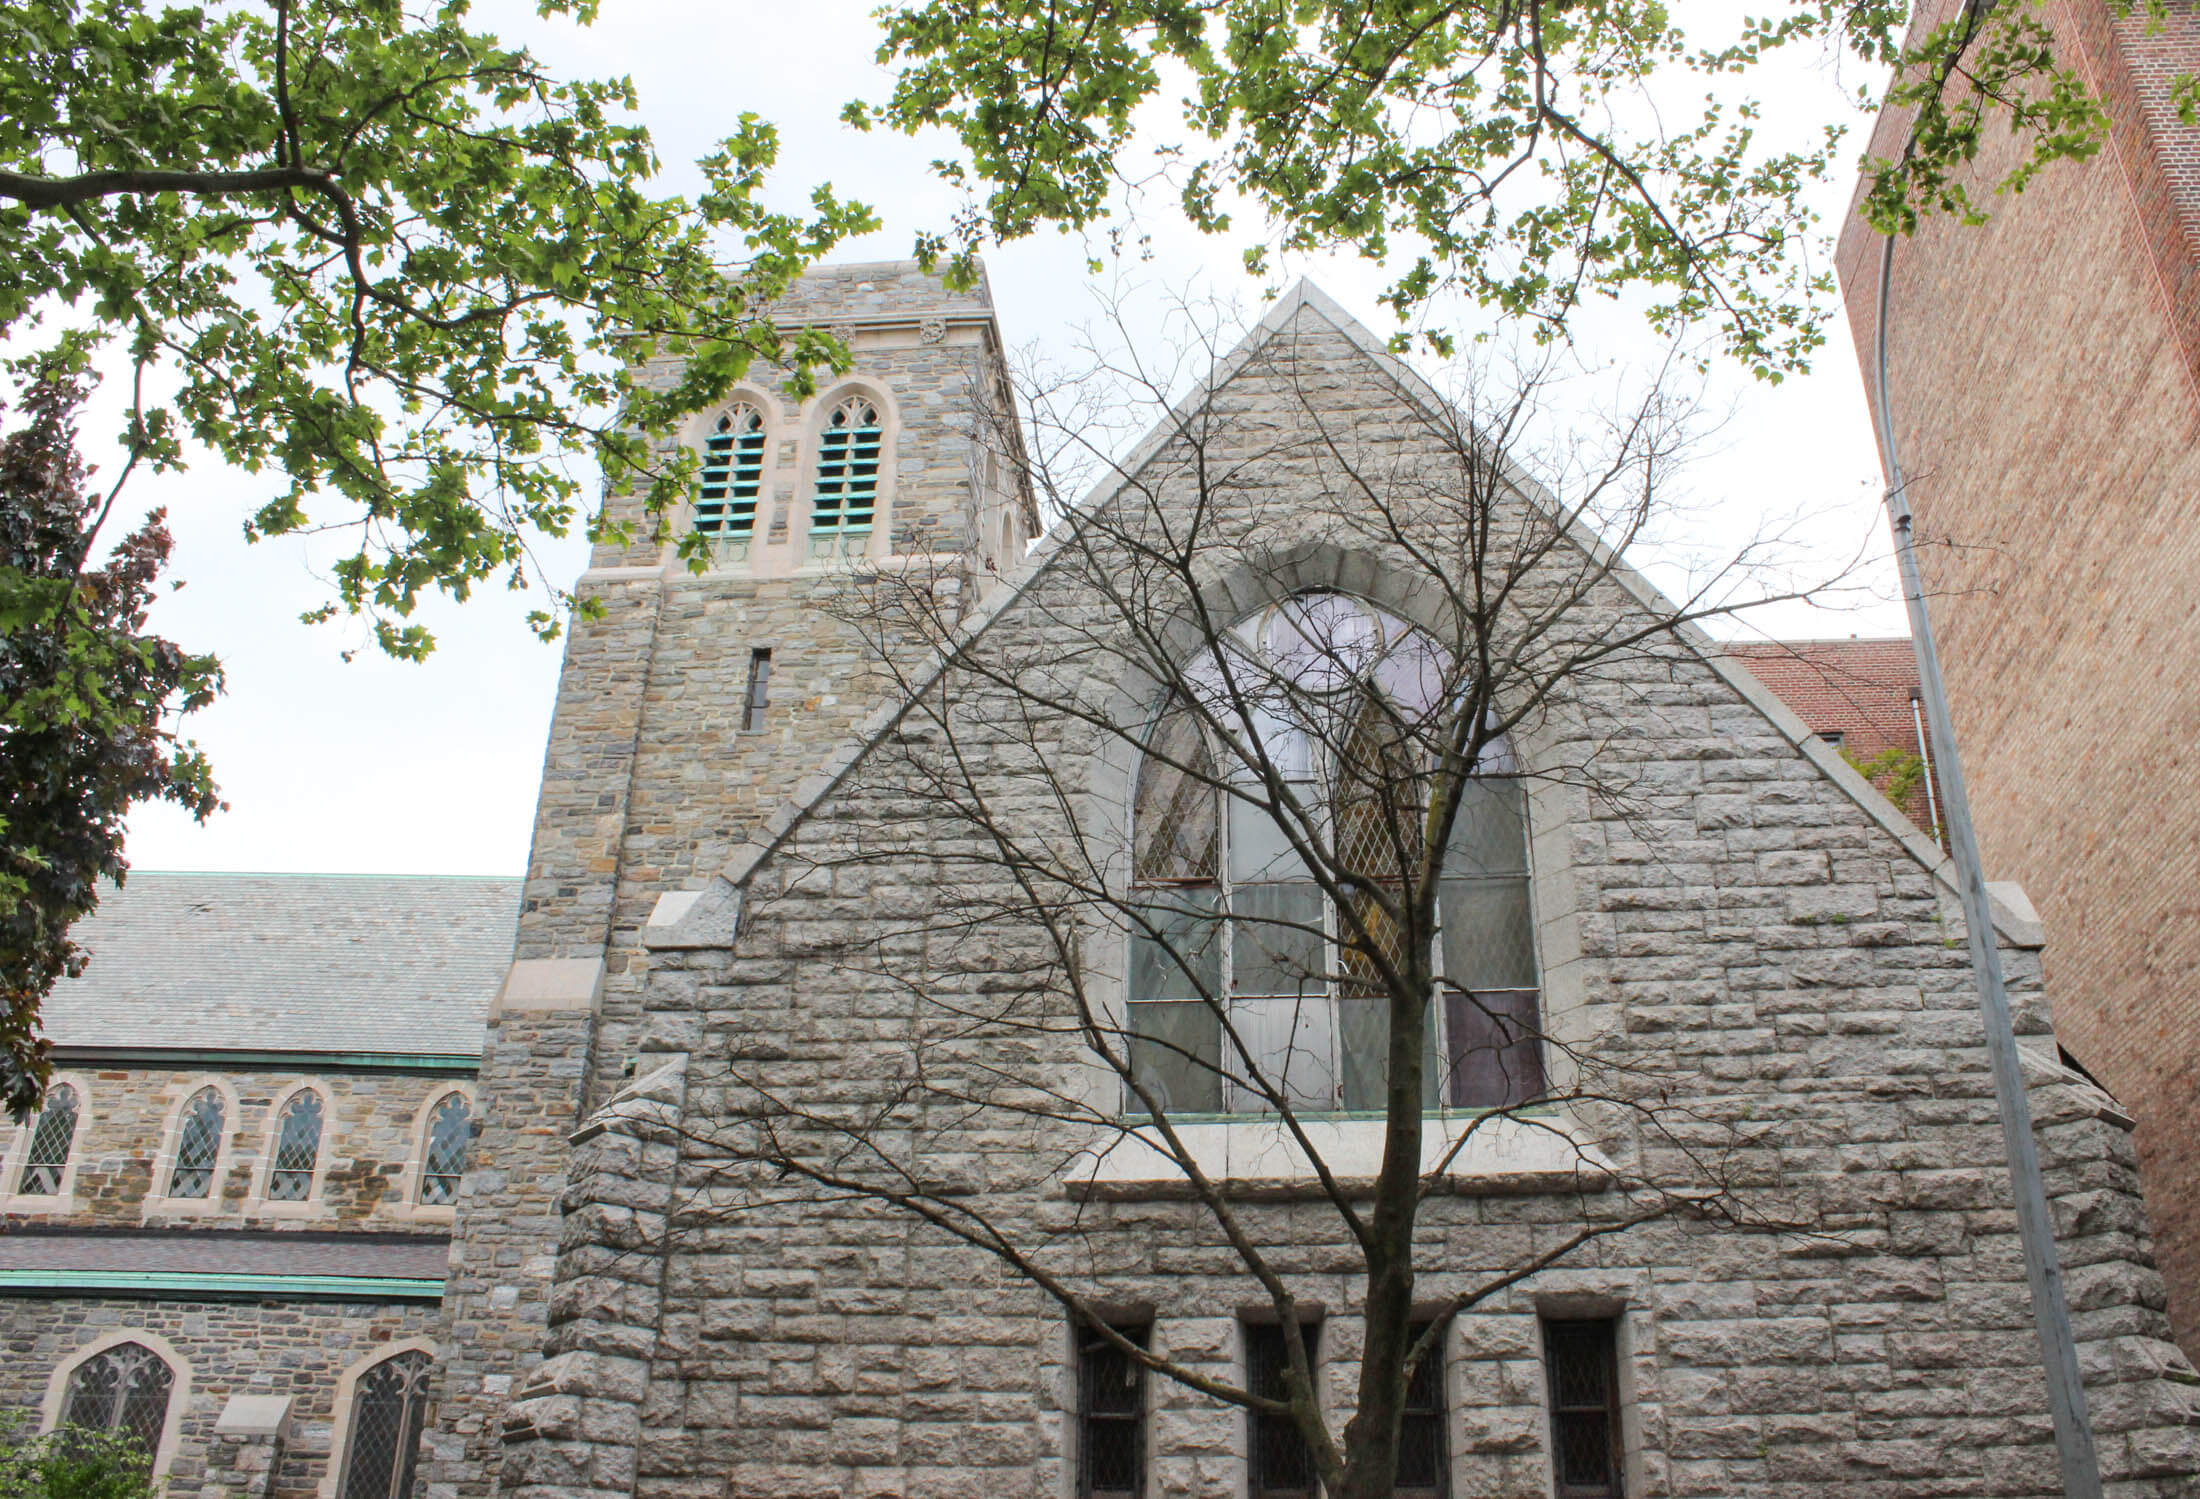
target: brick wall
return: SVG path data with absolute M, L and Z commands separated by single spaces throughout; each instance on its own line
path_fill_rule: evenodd
M 2200 279 L 2193 252 L 2200 138 L 2165 114 L 2165 79 L 2200 62 L 2200 21 L 2173 7 L 2165 34 L 2147 37 L 2139 20 L 2111 24 L 2098 0 L 2058 0 L 2040 11 L 2109 102 L 2117 123 L 2111 147 L 2090 163 L 2053 167 L 2018 198 L 1996 199 L 1985 227 L 1932 223 L 1895 252 L 1890 351 L 1897 429 L 1989 878 L 2020 880 L 2046 922 L 2056 1017 L 2064 1042 L 2138 1118 L 2136 1139 L 2175 1317 L 2186 1349 L 2200 1348 L 2200 1171 L 2186 1143 L 2200 1126 L 2200 715 L 2200 611 L 2191 606 L 2200 556 L 2199 398 Z M 1853 220 L 1841 239 L 1840 268 L 1852 329 L 1869 379 L 1880 243 Z M 1983 184 L 2008 168 L 2011 147 L 1997 131 L 1976 169 Z M 1872 152 L 1896 151 L 1903 120 L 1881 118 Z

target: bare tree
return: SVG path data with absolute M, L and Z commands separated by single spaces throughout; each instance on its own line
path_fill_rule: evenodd
M 830 840 L 781 839 L 777 890 L 928 881 L 914 914 L 863 919 L 853 940 L 778 927 L 773 890 L 752 889 L 742 936 L 848 973 L 909 1038 L 898 1076 L 821 1080 L 766 1049 L 691 1072 L 712 1103 L 684 1123 L 689 1223 L 837 1199 L 905 1215 L 992 1257 L 1059 1303 L 1099 1357 L 1238 1406 L 1277 1431 L 1256 1462 L 1297 1463 L 1338 1499 L 1386 1498 L 1425 1482 L 1426 1447 L 1407 1438 L 1416 1387 L 1449 1320 L 1606 1239 L 1667 1218 L 1699 1218 L 1756 1231 L 1815 1232 L 1810 1203 L 1752 1175 L 1752 1126 L 1674 1103 L 1674 1074 L 1640 1056 L 1618 1062 L 1546 1015 L 1530 864 L 1532 809 L 1590 799 L 1622 812 L 1657 800 L 1631 773 L 1625 742 L 1703 620 L 1798 592 L 1772 575 L 1777 545 L 1758 538 L 1678 602 L 1656 596 L 1621 559 L 1670 518 L 1667 488 L 1690 436 L 1693 404 L 1660 379 L 1603 425 L 1539 443 L 1552 365 L 1484 377 L 1449 401 L 1301 304 L 1235 354 L 1185 307 L 1177 325 L 1194 329 L 1159 365 L 1127 355 L 1024 381 L 1021 418 L 987 418 L 977 440 L 1023 471 L 1057 523 L 1020 572 L 972 617 L 921 567 L 865 574 L 846 606 L 879 632 L 936 638 L 931 667 L 899 679 L 906 706 L 861 762 L 861 794 L 897 813 Z M 1155 1345 L 1126 1320 L 1101 1209 L 1121 1194 L 1173 1197 L 1201 1219 L 1273 1316 L 1272 1362 L 1236 1375 Z M 1571 1198 L 1571 1212 L 1500 1267 L 1459 1279 L 1431 1231 L 1430 1208 L 1501 1150 Z M 1306 1203 L 1327 1215 L 1319 1234 L 1348 1265 L 1365 1331 L 1346 1420 L 1324 1409 L 1294 1256 L 1306 1244 Z M 1158 421 L 1135 452 L 1121 451 L 1132 419 Z

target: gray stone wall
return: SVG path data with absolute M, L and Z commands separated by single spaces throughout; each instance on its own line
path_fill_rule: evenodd
M 423 1207 L 415 1200 L 427 1109 L 451 1092 L 473 1093 L 471 1076 L 360 1072 L 214 1071 L 103 1067 L 95 1070 L 64 1067 L 56 1073 L 86 1100 L 72 1145 L 71 1191 L 49 1198 L 0 1196 L 0 1223 L 132 1226 L 147 1222 L 175 1222 L 204 1227 L 264 1227 L 279 1224 L 318 1229 L 445 1229 L 452 1217 L 449 1207 Z M 222 1164 L 206 1203 L 159 1201 L 167 1181 L 156 1181 L 156 1169 L 173 1149 L 172 1124 L 182 1103 L 209 1083 L 219 1083 L 228 1102 Z M 268 1203 L 254 1198 L 272 1151 L 277 1109 L 303 1083 L 318 1089 L 325 1103 L 318 1182 L 306 1203 Z M 13 1184 L 30 1135 L 27 1127 L 1 1129 L 0 1193 Z
M 1527 1499 L 1550 1492 L 1537 1312 L 1622 1312 L 1632 1495 L 2050 1495 L 2057 1481 L 1990 1080 L 1956 905 L 1913 834 L 1830 756 L 1691 647 L 1667 640 L 1622 654 L 1582 680 L 1520 746 L 1531 770 L 1594 762 L 1623 798 L 1592 797 L 1560 776 L 1534 804 L 1548 1027 L 1619 1071 L 1654 1083 L 1663 1122 L 1582 1103 L 1575 1121 L 1625 1172 L 1687 1181 L 1689 1121 L 1701 1121 L 1737 1192 L 1809 1230 L 1771 1234 L 1680 1215 L 1609 1237 L 1459 1319 L 1446 1348 L 1455 1491 Z M 639 1081 L 589 1124 L 573 1166 L 544 1365 L 517 1390 L 505 1487 L 514 1495 L 1035 1496 L 1067 1493 L 1067 1328 L 1050 1302 L 985 1255 L 863 1200 L 790 1191 L 733 1195 L 707 1138 L 739 1071 L 824 1107 L 861 1111 L 923 1069 L 1079 1088 L 1077 1053 L 983 1032 L 945 1002 L 982 998 L 990 975 L 1027 971 L 1029 932 L 941 919 L 1016 895 L 967 858 L 974 832 L 935 797 L 937 741 L 904 724 L 817 797 L 743 884 L 739 931 L 664 943 L 628 968 Z M 2110 1104 L 2043 1061 L 2036 1094 L 2112 1494 L 2167 1499 L 2200 1483 L 2200 1425 L 2190 1369 L 2170 1345 L 2123 1126 Z M 1065 1128 L 943 1108 L 897 1142 L 1032 1242 L 1057 1243 L 1110 1301 L 1147 1306 L 1168 1352 L 1230 1375 L 1240 1316 L 1266 1302 L 1201 1208 L 1167 1194 L 1072 1195 L 1057 1170 L 1081 1141 Z M 1329 583 L 1396 607 L 1381 546 L 1322 513 L 1313 469 L 1276 457 L 1275 438 L 1307 391 L 1397 472 L 1411 472 L 1410 433 L 1379 437 L 1401 394 L 1370 358 L 1313 312 L 1299 314 L 1288 371 L 1256 359 L 1219 394 L 1246 500 L 1235 531 L 1294 561 L 1266 578 L 1215 566 L 1218 594 Z M 1104 612 L 1068 566 L 1043 570 L 971 647 L 985 666 L 936 688 L 1008 816 L 1051 827 L 1033 761 L 1101 771 L 1104 745 L 1066 720 L 1019 739 L 1020 703 L 992 682 L 1034 672 L 1065 693 L 1111 702 Z M 1492 1178 L 1430 1199 L 1422 1217 L 1422 1294 L 1436 1300 L 1622 1208 L 1591 1182 L 1553 1192 Z M 1358 1284 L 1331 1208 L 1282 1193 L 1241 1210 L 1303 1301 L 1325 1308 L 1332 1359 L 1351 1355 Z M 1225 1495 L 1242 1482 L 1243 1418 L 1208 1399 L 1161 1384 L 1151 1426 L 1158 1493 Z M 2033 1048 L 2053 1053 L 2037 952 L 2004 943 L 2022 1028 Z M 1594 588 L 1570 634 L 1639 618 L 1640 603 L 1613 583 Z
M 289 1423 L 271 1499 L 328 1499 L 338 1382 L 347 1371 L 372 1362 L 394 1342 L 435 1336 L 439 1310 L 431 1305 L 323 1302 L 146 1301 L 92 1298 L 0 1300 L 0 1407 L 38 1413 L 56 1373 L 81 1348 L 112 1333 L 147 1333 L 165 1341 L 186 1367 L 180 1373 L 187 1382 L 175 1451 L 164 1476 L 171 1499 L 234 1499 L 243 1494 L 268 1495 L 264 1470 L 253 1471 L 253 1458 L 265 1459 L 266 1447 L 218 1437 L 213 1428 L 232 1395 L 274 1395 L 290 1397 Z
M 760 545 L 780 522 L 787 540 L 761 564 L 731 558 L 697 574 L 669 554 L 631 499 L 611 497 L 611 516 L 637 527 L 634 545 L 600 545 L 578 591 L 603 603 L 601 618 L 575 621 L 567 644 L 519 926 L 514 983 L 539 964 L 601 964 L 597 977 L 556 1001 L 493 1016 L 482 1076 L 484 1124 L 454 1246 L 442 1423 L 429 1473 L 432 1494 L 482 1494 L 502 1464 L 504 1406 L 542 1358 L 559 1197 L 568 1167 L 566 1136 L 623 1083 L 656 1021 L 639 1001 L 650 967 L 639 935 L 662 895 L 705 887 L 755 829 L 897 689 L 897 666 L 921 654 L 922 642 L 878 635 L 868 596 L 914 577 L 952 601 L 976 597 L 984 571 L 970 553 L 974 535 L 994 536 L 1013 481 L 973 447 L 974 405 L 998 398 L 1001 348 L 985 293 L 954 294 L 907 262 L 830 268 L 803 280 L 776 318 L 831 327 L 856 353 L 851 374 L 891 401 L 883 556 L 825 566 L 806 565 L 799 507 L 807 503 L 805 406 L 785 384 L 750 397 L 774 401 L 774 463 L 757 524 Z M 772 651 L 771 704 L 761 733 L 743 727 L 750 652 Z

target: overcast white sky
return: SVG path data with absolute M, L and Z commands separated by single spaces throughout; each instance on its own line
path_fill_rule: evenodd
M 135 868 L 160 869 L 512 874 L 522 872 L 561 651 L 535 643 L 520 622 L 529 601 L 494 595 L 428 612 L 442 646 L 423 667 L 390 662 L 368 648 L 344 663 L 339 652 L 361 642 L 350 627 L 305 628 L 296 616 L 326 596 L 304 543 L 243 544 L 239 525 L 272 486 L 205 461 L 184 474 L 134 482 L 127 498 L 140 510 L 166 504 L 179 541 L 173 574 L 188 585 L 161 603 L 155 625 L 183 644 L 220 653 L 229 672 L 228 696 L 193 720 L 191 732 L 211 753 L 230 808 L 202 828 L 167 807 L 143 808 L 130 822 L 129 856 Z M 476 8 L 480 24 L 531 44 L 568 72 L 631 73 L 667 164 L 693 160 L 745 109 L 778 123 L 787 143 L 778 180 L 790 196 L 821 179 L 875 206 L 887 227 L 834 258 L 881 259 L 905 256 L 916 228 L 943 225 L 953 201 L 925 169 L 936 150 L 921 141 L 849 132 L 836 119 L 847 97 L 884 93 L 867 4 L 825 0 L 773 6 L 691 0 L 613 0 L 586 34 L 536 23 L 531 6 L 502 0 Z M 1806 514 L 1808 544 L 1830 572 L 1861 552 L 1885 556 L 1875 464 L 1858 373 L 1842 326 L 1810 375 L 1773 389 L 1728 376 L 1711 391 L 1712 405 L 1731 414 L 1693 478 L 1701 545 L 1712 552 L 1768 514 Z M 1081 242 L 1051 235 L 987 257 L 1000 318 L 1010 344 L 1060 348 L 1092 316 Z M 1755 629 L 1781 637 L 1903 633 L 1885 565 L 1871 564 L 1872 591 L 1836 613 L 1789 607 L 1762 616 Z M 1259 290 L 1234 271 L 1238 244 L 1200 241 L 1172 226 L 1157 237 L 1156 260 L 1139 274 L 1156 283 L 1202 278 L 1208 290 L 1254 297 Z M 1373 328 L 1389 328 L 1374 298 L 1386 279 L 1381 267 L 1333 259 L 1298 266 Z M 1771 88 L 1783 115 L 1831 117 L 1843 108 L 1836 80 L 1799 67 Z M 1642 358 L 1649 347 L 1624 317 L 1610 317 L 1583 333 L 1592 357 Z M 570 580 L 585 561 L 577 542 L 545 556 L 551 574 Z M 101 459 L 111 426 L 91 422 L 86 447 Z M 1845 188 L 1821 205 L 1830 223 L 1846 205 Z

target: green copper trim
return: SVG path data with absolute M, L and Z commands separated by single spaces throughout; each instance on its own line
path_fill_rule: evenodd
M 268 1070 L 314 1072 L 395 1072 L 475 1076 L 481 1067 L 479 1054 L 380 1052 L 322 1052 L 287 1050 L 213 1050 L 72 1045 L 56 1045 L 51 1056 L 56 1065 L 138 1067 L 189 1070 Z
M 441 1301 L 445 1285 L 441 1278 L 263 1274 L 206 1272 L 150 1272 L 26 1269 L 0 1269 L 0 1295 L 47 1295 L 85 1293 L 164 1298 L 223 1298 Z

